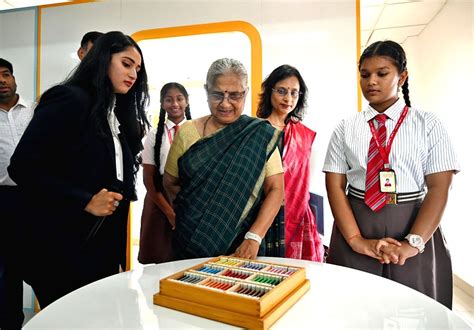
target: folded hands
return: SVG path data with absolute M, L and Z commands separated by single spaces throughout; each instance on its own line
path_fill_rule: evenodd
M 407 241 L 400 241 L 390 237 L 386 237 L 378 239 L 366 239 L 359 235 L 350 239 L 348 243 L 353 250 L 358 253 L 363 254 L 378 260 L 381 264 L 389 264 L 404 265 L 407 259 L 417 255 L 420 252 L 415 248 L 409 245 Z

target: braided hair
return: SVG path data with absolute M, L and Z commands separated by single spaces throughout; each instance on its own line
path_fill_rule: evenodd
M 185 109 L 185 116 L 187 120 L 191 120 L 191 116 L 189 102 L 189 96 L 187 91 L 184 86 L 176 82 L 170 82 L 163 86 L 160 92 L 160 112 L 156 135 L 155 140 L 154 153 L 154 157 L 156 168 L 156 172 L 154 178 L 155 187 L 159 190 L 162 190 L 162 176 L 159 170 L 161 165 L 161 161 L 160 157 L 162 142 L 162 137 L 164 133 L 164 129 L 166 120 L 166 112 L 163 107 L 163 103 L 166 96 L 169 90 L 174 88 L 179 90 L 185 98 L 188 104 Z
M 401 46 L 397 43 L 393 41 L 389 40 L 383 41 L 378 41 L 372 44 L 367 48 L 364 51 L 360 58 L 359 63 L 359 71 L 363 61 L 368 58 L 376 56 L 381 56 L 389 58 L 397 68 L 399 74 L 407 70 L 407 61 L 405 52 Z M 408 107 L 411 107 L 411 103 L 409 97 L 408 80 L 408 76 L 402 86 L 402 91 L 405 103 Z

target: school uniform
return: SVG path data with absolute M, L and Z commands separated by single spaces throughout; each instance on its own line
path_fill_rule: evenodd
M 434 114 L 410 108 L 395 136 L 389 156 L 390 164 L 396 175 L 396 191 L 398 198 L 398 204 L 387 204 L 378 212 L 372 211 L 364 202 L 367 166 L 367 154 L 372 134 L 368 123 L 379 113 L 369 105 L 367 110 L 342 121 L 336 128 L 330 141 L 323 169 L 324 172 L 345 174 L 348 182 L 348 198 L 354 215 L 362 236 L 368 239 L 379 239 L 385 237 L 391 237 L 401 241 L 409 233 L 421 205 L 426 188 L 425 176 L 435 173 L 450 171 L 458 172 L 460 168 L 454 149 L 445 128 Z M 388 278 L 413 288 L 429 296 L 450 308 L 452 304 L 452 270 L 450 254 L 440 227 L 435 231 L 432 237 L 426 244 L 424 252 L 408 259 L 404 266 L 380 264 L 379 260 L 353 252 L 334 223 L 328 258 L 328 262 L 365 271 Z M 388 117 L 385 123 L 387 130 L 387 138 L 391 135 L 405 107 L 404 101 L 400 99 L 383 113 Z
M 173 230 L 166 216 L 161 210 L 153 201 L 148 191 L 145 197 L 141 221 L 140 236 L 140 247 L 138 257 L 139 262 L 143 264 L 167 262 L 173 260 L 172 241 Z M 156 170 L 155 175 L 159 175 L 160 181 L 163 175 L 167 157 L 173 140 L 179 128 L 187 120 L 185 119 L 176 125 L 171 120 L 167 119 L 164 124 L 164 129 L 162 137 L 160 152 L 160 168 Z M 144 144 L 144 149 L 142 153 L 142 164 L 152 165 L 156 167 L 155 160 L 155 147 L 157 128 L 153 128 L 148 134 Z M 155 189 L 164 193 L 161 185 Z

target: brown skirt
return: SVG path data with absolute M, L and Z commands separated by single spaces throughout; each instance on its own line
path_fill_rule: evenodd
M 165 215 L 151 199 L 148 193 L 147 193 L 145 198 L 141 221 L 140 236 L 140 245 L 138 257 L 139 262 L 143 264 L 156 263 L 161 263 L 173 260 L 172 239 L 173 230 Z
M 410 287 L 436 300 L 447 307 L 452 308 L 453 283 L 451 257 L 445 240 L 440 227 L 435 232 L 432 237 L 426 244 L 424 252 L 408 259 L 403 266 L 391 264 L 381 264 L 376 259 L 354 252 L 346 242 L 334 222 L 327 262 L 364 271 L 390 279 Z M 365 205 L 364 201 L 348 195 L 352 209 L 363 238 L 374 239 L 389 237 L 402 241 L 409 232 L 421 206 L 421 201 L 410 202 L 396 205 L 387 205 L 380 211 L 376 213 L 371 210 Z

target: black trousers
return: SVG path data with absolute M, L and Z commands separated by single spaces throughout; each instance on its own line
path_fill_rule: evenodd
M 28 199 L 37 212 L 37 217 L 31 216 L 32 221 L 24 220 L 25 224 L 24 234 L 27 238 L 27 242 L 36 253 L 41 254 L 41 258 L 28 258 L 27 253 L 20 259 L 29 260 L 22 265 L 21 271 L 24 281 L 32 287 L 41 309 L 67 294 L 79 288 L 101 279 L 118 273 L 120 263 L 125 270 L 125 261 L 127 225 L 129 204 L 125 202 L 121 203 L 118 209 L 111 215 L 106 217 L 94 236 L 89 236 L 92 229 L 101 218 L 92 216 L 85 212 L 79 213 L 62 209 L 55 213 L 47 212 L 51 206 L 41 206 Z
M 19 267 L 20 263 L 15 252 L 22 246 L 19 231 L 19 221 L 18 216 L 20 208 L 20 195 L 16 186 L 0 186 L 0 208 L 1 212 L 0 229 L 0 329 L 21 329 L 24 318 L 23 311 L 23 282 Z

